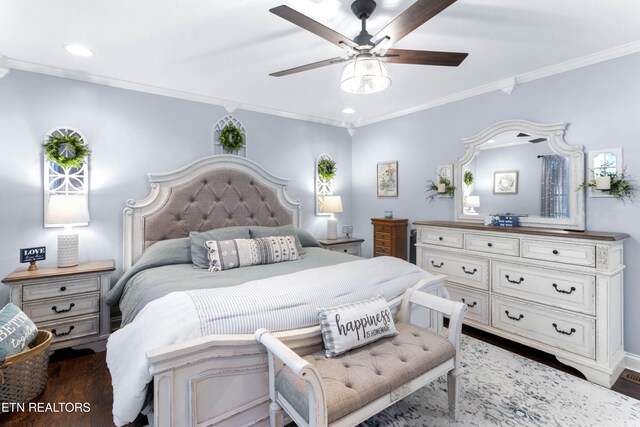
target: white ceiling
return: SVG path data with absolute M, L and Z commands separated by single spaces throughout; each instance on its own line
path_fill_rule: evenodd
M 10 67 L 224 105 L 230 108 L 238 107 L 349 127 L 362 125 L 463 97 L 509 85 L 505 80 L 515 77 L 520 82 L 640 50 L 640 0 L 460 0 L 399 42 L 395 48 L 468 52 L 469 56 L 458 68 L 395 64 L 388 64 L 393 83 L 390 89 L 373 95 L 352 95 L 341 92 L 338 87 L 342 65 L 335 65 L 284 77 L 269 77 L 269 73 L 341 55 L 343 50 L 267 11 L 274 6 L 285 4 L 351 38 L 360 31 L 360 23 L 352 14 L 348 0 L 91 0 L 0 0 L 0 55 L 8 57 Z M 377 10 L 368 22 L 369 33 L 374 34 L 414 1 L 410 0 L 379 0 Z M 63 45 L 76 42 L 90 47 L 96 54 L 90 58 L 75 57 L 64 51 Z M 348 115 L 341 112 L 346 107 L 354 107 L 357 113 Z

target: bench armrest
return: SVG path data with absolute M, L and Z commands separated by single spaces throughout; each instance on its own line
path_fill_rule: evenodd
M 399 316 L 402 321 L 409 322 L 410 320 L 411 305 L 414 304 L 443 314 L 449 317 L 448 336 L 449 341 L 453 344 L 458 354 L 462 323 L 467 309 L 466 305 L 460 302 L 456 302 L 417 290 L 413 289 L 407 289 L 404 295 Z
M 292 370 L 296 375 L 300 376 L 301 371 L 306 367 L 312 365 L 305 360 L 287 346 L 270 332 L 263 328 L 256 330 L 255 335 L 256 340 L 264 345 L 268 351 L 274 355 Z

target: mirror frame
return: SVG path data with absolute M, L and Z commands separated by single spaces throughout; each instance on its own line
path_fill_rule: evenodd
M 455 185 L 458 190 L 464 188 L 463 177 L 465 165 L 471 161 L 481 145 L 498 135 L 505 132 L 512 131 L 526 132 L 536 136 L 546 137 L 552 150 L 558 154 L 569 157 L 569 184 L 570 188 L 569 205 L 570 218 L 520 217 L 520 226 L 551 228 L 557 228 L 571 230 L 585 230 L 585 190 L 575 191 L 584 180 L 584 154 L 582 145 L 568 145 L 564 139 L 567 123 L 549 124 L 540 124 L 524 120 L 507 120 L 495 124 L 473 136 L 462 140 L 466 147 L 465 153 L 455 161 L 454 172 Z M 464 214 L 463 203 L 463 191 L 457 190 L 454 197 L 456 221 L 484 223 L 484 216 Z

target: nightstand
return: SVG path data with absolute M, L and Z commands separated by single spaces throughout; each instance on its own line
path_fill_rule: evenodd
M 330 239 L 319 239 L 318 241 L 324 249 L 330 250 L 332 251 L 346 253 L 357 256 L 361 256 L 361 245 L 364 239 L 349 237 L 351 238 L 341 238 L 329 240 Z
M 51 331 L 53 335 L 51 350 L 69 347 L 80 348 L 90 348 L 96 351 L 105 351 L 106 341 L 110 332 L 110 308 L 103 300 L 110 287 L 110 273 L 116 269 L 113 259 L 82 263 L 73 267 L 42 267 L 34 271 L 28 271 L 24 268 L 15 271 L 1 281 L 10 288 L 10 301 L 17 306 L 41 329 Z

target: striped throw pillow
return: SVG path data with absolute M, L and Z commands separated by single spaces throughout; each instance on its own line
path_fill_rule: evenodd
M 326 357 L 331 358 L 355 348 L 360 347 L 384 337 L 398 335 L 389 305 L 382 295 L 378 295 L 377 297 L 359 302 L 346 304 L 330 308 L 319 308 L 319 316 Z
M 275 236 L 253 239 L 209 240 L 204 243 L 208 251 L 209 267 L 209 271 L 213 272 L 230 269 L 255 265 L 277 263 L 287 261 L 291 261 L 299 259 L 299 255 L 294 236 Z

